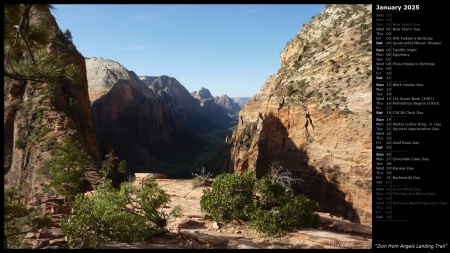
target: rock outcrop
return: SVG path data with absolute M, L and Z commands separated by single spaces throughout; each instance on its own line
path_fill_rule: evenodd
M 372 170 L 372 86 L 371 19 L 372 9 L 371 5 L 328 5 L 323 11 L 302 27 L 297 36 L 287 44 L 280 56 L 281 67 L 278 73 L 269 77 L 259 92 L 240 110 L 238 126 L 226 143 L 231 150 L 231 161 L 222 163 L 228 166 L 222 170 L 238 172 L 253 169 L 259 177 L 265 175 L 274 161 L 297 177 L 304 180 L 294 186 L 295 191 L 302 193 L 319 202 L 322 211 L 362 224 L 371 225 L 372 219 L 372 194 L 371 190 Z
M 40 6 L 40 8 L 31 7 L 30 25 L 40 24 L 48 32 L 49 42 L 45 48 L 47 56 L 53 57 L 59 61 L 61 66 L 73 65 L 80 77 L 72 80 L 60 78 L 45 82 L 41 81 L 24 80 L 20 81 L 5 77 L 4 84 L 4 179 L 5 187 L 14 186 L 29 200 L 35 196 L 42 193 L 42 188 L 48 180 L 41 175 L 38 171 L 44 161 L 51 156 L 50 151 L 55 143 L 61 142 L 64 138 L 69 137 L 79 142 L 83 150 L 93 158 L 99 158 L 98 148 L 91 118 L 85 60 L 72 43 L 63 35 L 49 9 L 45 9 Z M 38 71 L 44 71 L 49 63 L 38 63 L 46 66 L 39 66 Z M 30 60 L 24 57 L 23 62 Z M 27 55 L 24 48 L 23 56 Z M 38 49 L 31 47 L 33 51 Z
M 89 84 L 89 95 L 91 103 L 97 100 L 101 96 L 106 94 L 118 80 L 129 80 L 135 84 L 140 83 L 140 79 L 136 75 L 135 73 L 126 69 L 120 64 L 117 62 L 100 58 L 93 57 L 84 59 L 86 63 L 86 68 Z

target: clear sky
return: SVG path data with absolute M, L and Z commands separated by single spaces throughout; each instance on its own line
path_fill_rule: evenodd
M 80 53 L 85 57 L 94 57 L 108 59 L 118 62 L 128 70 L 133 71 L 139 76 L 158 76 L 165 75 L 176 78 L 189 92 L 197 91 L 203 87 L 208 88 L 213 96 L 220 96 L 226 94 L 231 97 L 251 97 L 256 94 L 270 75 L 276 74 L 280 67 L 279 56 L 288 42 L 297 35 L 303 24 L 307 23 L 324 9 L 324 4 L 165 4 L 99 4 L 55 4 L 52 13 L 62 31 L 69 29 L 73 37 L 73 42 Z

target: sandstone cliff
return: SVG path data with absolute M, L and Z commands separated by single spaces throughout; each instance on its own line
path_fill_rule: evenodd
M 327 212 L 356 222 L 371 225 L 372 209 L 371 181 L 372 177 L 372 133 L 371 124 L 372 88 L 371 75 L 372 71 L 371 34 L 371 5 L 328 5 L 324 10 L 301 28 L 297 36 L 288 43 L 280 56 L 281 66 L 278 73 L 269 77 L 259 92 L 244 106 L 239 115 L 239 124 L 231 138 L 227 139 L 227 144 L 231 149 L 231 161 L 222 163 L 229 167 L 223 169 L 235 172 L 255 169 L 257 176 L 265 175 L 273 162 L 278 162 L 283 168 L 292 172 L 294 176 L 303 180 L 300 184 L 295 184 L 295 190 L 305 194 L 318 201 L 323 212 Z
M 105 94 L 110 90 L 117 80 L 121 79 L 124 80 L 131 80 L 135 84 L 140 83 L 140 79 L 136 76 L 134 72 L 126 70 L 122 65 L 117 62 L 100 58 L 93 57 L 84 59 L 86 63 L 86 68 L 89 84 L 89 96 L 92 103 L 101 96 Z
M 47 7 L 37 6 L 31 8 L 30 25 L 36 25 L 44 28 L 48 34 L 49 43 L 45 46 L 47 55 L 59 60 L 66 66 L 73 64 L 81 76 L 77 81 L 55 78 L 51 82 L 33 81 L 33 77 L 28 80 L 15 80 L 4 76 L 4 179 L 5 187 L 14 186 L 22 192 L 28 200 L 42 193 L 42 187 L 45 183 L 46 179 L 37 172 L 43 161 L 50 156 L 50 150 L 53 144 L 59 142 L 64 138 L 69 136 L 78 141 L 87 154 L 95 158 L 99 158 L 98 148 L 92 124 L 84 57 L 78 52 L 73 44 L 64 36 Z M 39 62 L 40 56 L 36 55 L 38 65 L 33 72 L 44 73 L 50 64 Z M 25 53 L 23 53 L 23 62 L 28 61 Z M 32 51 L 37 52 L 37 47 L 31 47 Z M 5 70 L 7 60 L 5 55 Z

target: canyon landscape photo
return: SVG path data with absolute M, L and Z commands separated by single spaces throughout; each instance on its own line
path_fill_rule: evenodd
M 180 77 L 149 71 L 147 75 L 138 74 L 124 64 L 101 55 L 85 56 L 78 51 L 76 36 L 62 30 L 52 12 L 52 5 L 10 4 L 5 6 L 4 71 L 4 156 L 5 222 L 5 248 L 66 249 L 90 243 L 82 234 L 91 233 L 98 235 L 99 242 L 85 247 L 108 249 L 176 248 L 237 249 L 349 249 L 372 249 L 372 4 L 330 4 L 297 28 L 298 33 L 287 42 L 279 55 L 279 70 L 264 78 L 257 93 L 246 96 L 235 96 L 231 88 L 224 94 L 214 94 L 214 84 L 201 83 L 196 90 L 189 90 Z M 262 233 L 275 231 L 275 227 L 265 227 L 257 222 L 296 207 L 276 202 L 267 204 L 261 196 L 265 191 L 260 189 L 250 202 L 265 208 L 245 217 L 252 222 L 239 219 L 226 220 L 226 210 L 221 210 L 217 220 L 213 219 L 215 211 L 210 211 L 206 196 L 215 196 L 215 187 L 227 177 L 252 174 L 257 185 L 271 173 L 277 172 L 278 182 L 293 182 L 282 187 L 271 180 L 273 189 L 285 189 L 278 193 L 302 197 L 305 202 L 317 207 L 311 214 L 310 220 L 285 231 L 280 235 Z M 98 214 L 94 201 L 103 201 L 103 207 L 114 208 L 105 200 L 122 201 L 121 197 L 113 197 L 121 195 L 128 204 L 122 208 L 145 217 L 156 217 L 155 231 L 165 231 L 157 235 L 150 233 L 146 240 L 128 239 L 120 240 L 113 236 L 115 227 L 81 226 L 82 220 L 76 214 L 86 209 Z M 27 215 L 32 209 L 49 218 L 46 225 L 30 220 Z M 164 199 L 165 192 L 169 202 L 153 207 L 150 200 Z M 154 208 L 155 216 L 143 211 L 146 203 Z M 225 181 L 219 194 L 227 194 Z M 239 197 L 228 202 L 239 206 Z M 75 229 L 85 229 L 89 232 L 76 234 Z M 23 216 L 17 216 L 19 208 L 26 210 Z M 21 218 L 27 221 L 27 226 L 18 225 Z M 182 211 L 177 217 L 174 207 L 180 207 Z M 147 200 L 136 198 L 145 192 Z M 251 212 L 245 207 L 234 211 Z M 280 224 L 290 217 L 281 216 Z M 122 218 L 134 225 L 134 219 Z

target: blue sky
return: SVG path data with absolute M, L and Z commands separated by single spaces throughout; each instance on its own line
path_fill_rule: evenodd
M 69 29 L 73 37 L 73 42 L 80 53 L 85 57 L 100 57 L 118 62 L 127 69 L 134 72 L 139 76 L 154 76 L 167 75 L 175 78 L 191 92 L 196 91 L 203 87 L 208 88 L 213 96 L 220 96 L 226 94 L 231 97 L 251 97 L 256 94 L 270 75 L 276 74 L 280 67 L 279 56 L 288 42 L 295 37 L 303 25 L 309 22 L 313 16 L 324 10 L 325 4 L 185 4 L 128 4 L 55 4 L 52 13 L 62 31 Z

